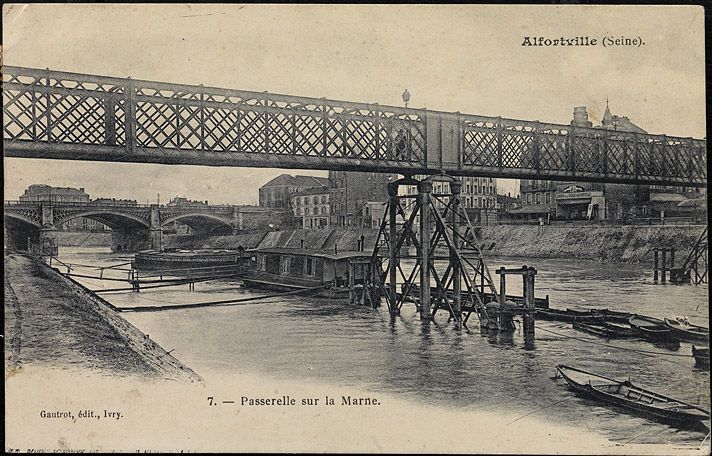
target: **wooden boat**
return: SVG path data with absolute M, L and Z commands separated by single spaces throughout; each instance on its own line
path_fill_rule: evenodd
M 709 347 L 697 347 L 693 345 L 692 348 L 692 355 L 694 358 L 696 367 L 703 368 L 709 370 L 710 368 L 710 358 Z
M 639 387 L 629 381 L 620 381 L 564 365 L 557 365 L 557 370 L 575 392 L 607 403 L 623 407 L 631 411 L 644 416 L 666 422 L 680 424 L 693 424 L 709 418 L 709 411 L 701 408 Z
M 323 287 L 323 291 L 315 292 L 315 296 L 340 299 L 348 298 L 356 285 L 363 284 L 371 257 L 371 253 L 360 251 L 346 251 L 338 253 L 330 253 L 301 249 L 275 248 L 260 248 L 246 251 L 253 260 L 250 268 L 242 278 L 244 286 L 282 291 L 290 291 Z
M 567 307 L 567 311 L 574 315 L 586 316 L 587 315 L 602 316 L 604 320 L 608 322 L 623 323 L 628 324 L 628 319 L 636 314 L 611 310 L 605 308 L 601 309 L 592 308 L 584 310 L 579 310 L 568 308 Z
M 691 342 L 709 342 L 709 330 L 708 328 L 665 318 L 664 321 L 666 326 L 671 329 L 673 333 L 679 340 Z
M 655 341 L 665 341 L 663 342 L 677 341 L 677 339 L 671 328 L 668 327 L 663 320 L 641 315 L 635 315 L 629 319 L 629 325 L 642 337 L 648 340 Z
M 591 324 L 578 322 L 574 321 L 573 324 L 573 328 L 590 334 L 609 339 L 615 339 L 635 337 L 635 334 L 632 329 L 615 323 L 606 322 Z
M 602 323 L 606 318 L 602 315 L 593 314 L 588 312 L 574 311 L 570 309 L 565 310 L 549 308 L 550 309 L 536 309 L 535 319 L 569 322 L 581 322 L 592 323 L 597 322 Z

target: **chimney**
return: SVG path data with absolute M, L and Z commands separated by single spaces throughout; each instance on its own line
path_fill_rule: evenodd
M 578 127 L 592 127 L 592 122 L 588 121 L 588 116 L 587 109 L 584 105 L 583 107 L 574 107 L 573 115 L 573 119 L 571 125 Z

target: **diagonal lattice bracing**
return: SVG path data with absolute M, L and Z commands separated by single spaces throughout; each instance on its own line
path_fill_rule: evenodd
M 451 175 L 485 175 L 498 177 L 697 186 L 706 186 L 706 141 L 536 122 L 303 97 L 107 77 L 15 67 L 3 67 L 3 143 L 6 156 L 93 160 L 239 166 L 279 166 L 295 168 L 390 172 L 407 171 L 415 175 L 442 171 Z

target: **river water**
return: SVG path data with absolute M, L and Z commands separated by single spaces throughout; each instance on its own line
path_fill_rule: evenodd
M 679 347 L 656 346 L 641 340 L 606 340 L 578 332 L 565 323 L 537 321 L 535 346 L 526 348 L 520 331 L 508 339 L 481 333 L 475 314 L 471 317 L 469 330 L 456 332 L 443 311 L 433 324 L 421 324 L 413 307 L 404 307 L 400 316 L 392 321 L 385 306 L 378 309 L 319 299 L 291 296 L 233 306 L 122 314 L 129 321 L 206 379 L 213 375 L 246 373 L 302 382 L 321 382 L 385 393 L 422 405 L 454 406 L 483 411 L 500 410 L 585 428 L 614 442 L 700 444 L 709 430 L 682 430 L 623 413 L 571 394 L 562 379 L 553 379 L 556 364 L 565 364 L 620 379 L 631 378 L 634 383 L 710 410 L 710 372 L 694 368 L 690 344 L 681 343 Z M 709 327 L 708 285 L 653 285 L 650 268 L 644 265 L 606 264 L 580 261 L 521 258 L 488 258 L 490 268 L 531 265 L 537 268 L 536 296 L 550 295 L 551 308 L 608 308 L 661 318 L 687 315 L 692 323 Z M 196 284 L 193 292 L 186 285 L 133 292 L 103 293 L 103 297 L 118 307 L 203 302 L 257 296 L 263 293 L 242 288 L 239 281 L 224 280 Z M 106 249 L 61 248 L 60 260 L 87 265 L 106 266 L 132 260 L 130 256 L 112 253 Z M 79 278 L 82 283 L 94 290 L 129 286 L 125 283 Z M 507 294 L 521 294 L 521 281 L 511 277 L 507 284 Z M 79 267 L 75 272 L 95 276 L 98 271 Z M 124 272 L 104 272 L 104 277 L 126 277 Z

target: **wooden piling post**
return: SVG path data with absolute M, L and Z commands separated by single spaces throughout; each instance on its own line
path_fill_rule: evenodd
M 420 206 L 420 257 L 421 263 L 420 280 L 421 320 L 430 320 L 431 298 L 430 271 L 430 194 L 432 190 L 432 182 L 423 181 L 418 184 L 418 189 L 419 193 L 418 202 Z
M 461 182 L 455 181 L 450 183 L 452 203 L 452 210 L 451 217 L 453 234 L 452 238 L 455 245 L 451 246 L 450 257 L 450 262 L 452 269 L 453 305 L 455 324 L 455 329 L 461 329 L 462 325 L 462 310 L 461 287 L 461 267 L 455 246 L 459 244 L 459 229 L 458 225 L 459 209 L 459 201 L 461 190 Z
M 666 266 L 667 268 L 666 261 L 666 248 L 662 248 L 661 251 L 661 261 L 662 265 L 661 272 L 661 283 L 664 284 L 666 283 L 666 277 L 667 273 Z
M 658 282 L 659 260 L 659 253 L 658 248 L 654 248 L 654 283 L 657 284 Z
M 528 267 L 524 273 L 524 278 L 525 284 L 523 296 L 524 295 L 525 312 L 523 317 L 524 333 L 525 338 L 534 336 L 535 330 L 535 276 L 537 272 L 534 267 Z
M 389 305 L 390 315 L 398 315 L 398 309 L 396 295 L 396 286 L 397 272 L 396 268 L 397 256 L 396 241 L 397 237 L 396 224 L 398 197 L 398 185 L 390 182 L 387 187 L 389 198 L 389 284 L 389 292 L 387 298 Z

